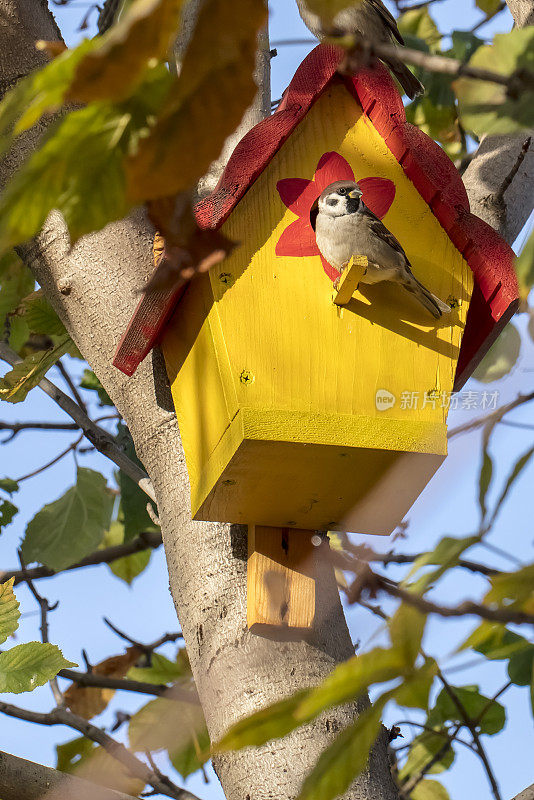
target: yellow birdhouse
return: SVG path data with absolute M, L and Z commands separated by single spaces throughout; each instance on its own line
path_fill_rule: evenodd
M 511 250 L 486 224 L 471 215 L 461 177 L 438 145 L 406 121 L 402 100 L 384 67 L 377 65 L 348 78 L 338 75 L 339 50 L 322 44 L 301 64 L 277 112 L 254 128 L 238 145 L 216 190 L 196 207 L 199 225 L 219 230 L 239 245 L 221 265 L 194 279 L 186 289 L 143 298 L 113 362 L 129 375 L 158 339 L 165 357 L 191 482 L 191 512 L 196 519 L 313 530 L 338 528 L 367 533 L 390 533 L 401 520 L 446 455 L 446 419 L 452 393 L 460 387 L 513 313 L 518 296 Z M 342 275 L 319 253 L 314 230 L 314 211 L 319 194 L 333 181 L 356 180 L 368 206 L 402 244 L 417 278 L 452 309 L 438 321 L 395 283 L 360 284 L 367 259 L 355 257 Z

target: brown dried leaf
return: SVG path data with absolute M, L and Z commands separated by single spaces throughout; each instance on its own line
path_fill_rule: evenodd
M 71 711 L 89 720 L 103 712 L 115 694 L 115 689 L 92 687 L 85 687 L 73 682 L 64 693 L 65 702 Z M 138 661 L 142 653 L 137 647 L 130 647 L 124 654 L 111 657 L 104 660 L 93 667 L 92 674 L 116 678 L 124 678 L 129 669 Z

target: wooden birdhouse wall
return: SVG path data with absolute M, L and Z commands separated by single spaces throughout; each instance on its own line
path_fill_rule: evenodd
M 345 84 L 335 83 L 326 89 L 233 211 L 221 231 L 240 245 L 221 266 L 192 282 L 167 327 L 163 343 L 191 484 L 192 511 L 194 518 L 315 529 L 340 526 L 354 504 L 364 503 L 389 476 L 402 472 L 401 486 L 386 513 L 372 522 L 367 514 L 352 516 L 351 526 L 368 525 L 364 532 L 388 533 L 400 520 L 446 453 L 446 399 L 452 391 L 473 282 L 470 268 Z M 352 166 L 356 180 L 372 177 L 388 178 L 395 184 L 395 197 L 383 220 L 405 248 L 416 276 L 439 297 L 454 304 L 453 312 L 437 322 L 406 293 L 391 283 L 361 288 L 344 309 L 332 301 L 332 282 L 323 269 L 319 256 L 278 256 L 275 250 L 282 234 L 298 217 L 283 204 L 277 189 L 278 181 L 289 178 L 312 179 L 322 155 L 336 152 Z M 396 397 L 393 407 L 379 411 L 374 398 L 380 389 Z M 407 396 L 418 397 L 417 408 L 409 407 Z

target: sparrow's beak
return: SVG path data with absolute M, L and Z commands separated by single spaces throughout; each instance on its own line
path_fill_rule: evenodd
M 362 194 L 360 193 L 362 192 L 357 189 L 353 190 L 349 193 L 349 198 L 353 199 L 360 198 L 361 198 Z

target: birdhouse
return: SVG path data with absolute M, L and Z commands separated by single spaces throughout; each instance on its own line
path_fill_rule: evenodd
M 390 533 L 405 515 L 448 452 L 446 420 L 451 395 L 461 387 L 514 312 L 518 296 L 511 249 L 487 224 L 470 214 L 467 195 L 458 172 L 438 145 L 406 120 L 403 103 L 387 70 L 380 63 L 349 77 L 339 75 L 340 50 L 321 44 L 302 62 L 275 113 L 252 129 L 237 146 L 215 191 L 196 206 L 199 225 L 220 230 L 239 245 L 221 265 L 196 278 L 184 289 L 144 296 L 117 351 L 114 364 L 129 375 L 157 341 L 164 352 L 191 484 L 191 512 L 195 519 L 309 530 L 342 529 L 366 533 Z M 365 203 L 403 245 L 416 278 L 453 309 L 437 321 L 396 284 L 359 284 L 366 266 L 365 254 L 354 258 L 342 275 L 317 250 L 312 211 L 321 192 L 332 182 L 347 179 L 357 181 Z

